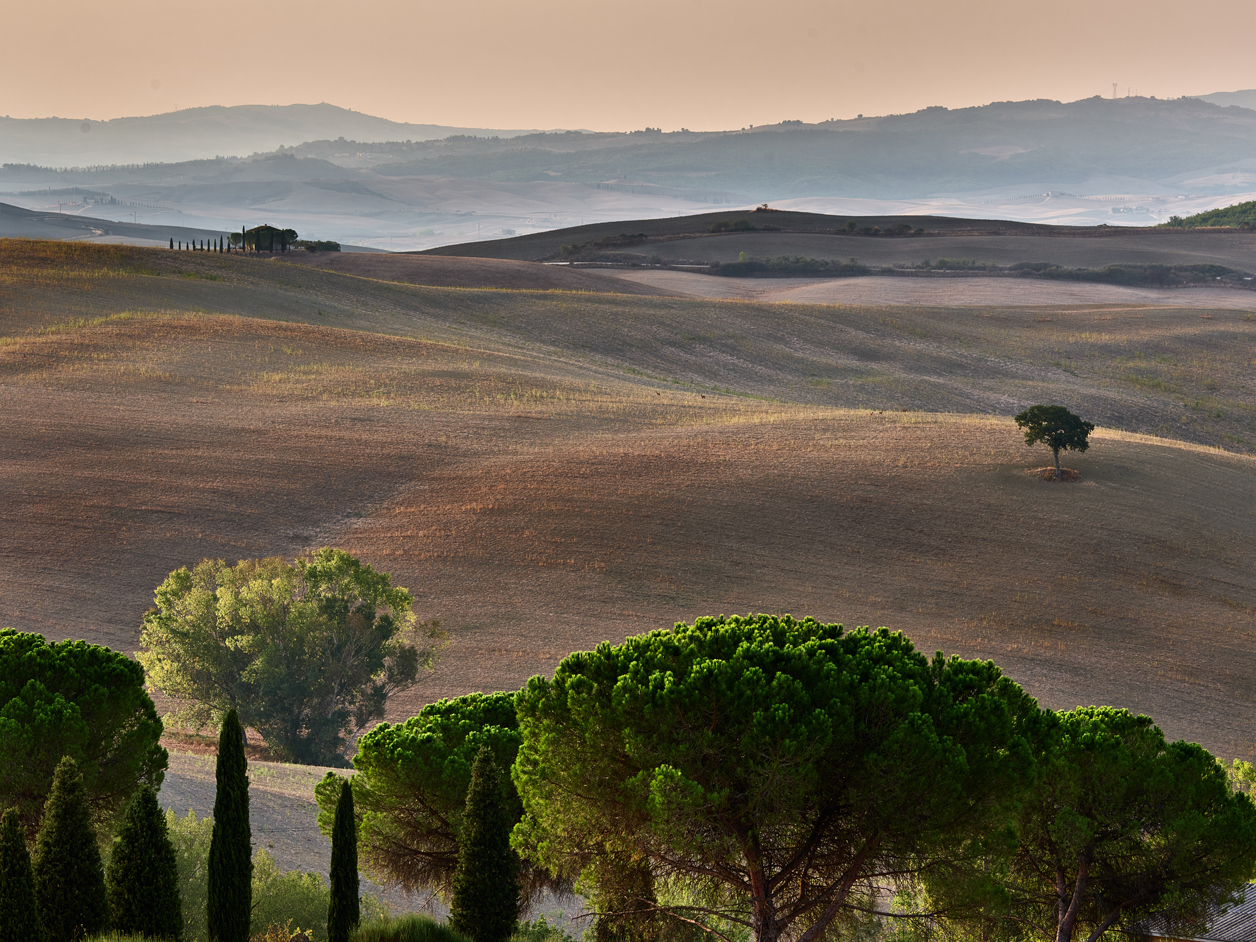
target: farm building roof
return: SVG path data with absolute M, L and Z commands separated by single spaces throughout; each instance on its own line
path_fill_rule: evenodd
M 1184 938 L 1208 942 L 1256 942 L 1256 884 L 1247 884 L 1243 902 L 1231 907 L 1218 909 L 1210 914 L 1207 927 L 1201 932 Z M 1143 937 L 1179 939 L 1184 937 L 1175 933 L 1165 916 L 1155 916 L 1143 921 L 1136 926 L 1132 934 Z

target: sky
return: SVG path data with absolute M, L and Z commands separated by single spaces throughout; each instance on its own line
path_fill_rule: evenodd
M 806 122 L 1034 98 L 1071 100 L 1114 92 L 1169 97 L 1256 88 L 1256 59 L 1249 46 L 1256 29 L 1256 4 L 1248 0 L 950 0 L 474 0 L 285 0 L 186 2 L 163 0 L 62 0 L 6 4 L 0 15 L 6 50 L 0 58 L 0 115 L 109 119 L 203 105 L 330 103 L 398 121 L 484 128 L 725 129 L 798 118 Z

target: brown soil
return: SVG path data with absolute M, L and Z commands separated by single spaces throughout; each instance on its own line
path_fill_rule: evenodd
M 645 284 L 637 284 L 613 278 L 607 274 L 525 261 L 382 253 L 317 253 L 295 252 L 280 256 L 277 260 L 380 280 L 439 287 L 612 292 L 641 295 L 664 295 L 670 292 Z
M 669 293 L 697 298 L 722 298 L 819 304 L 912 305 L 947 307 L 1072 305 L 1083 304 L 1164 305 L 1217 309 L 1256 310 L 1256 292 L 1237 289 L 1213 288 L 1156 289 L 1014 278 L 870 276 L 840 279 L 762 278 L 728 278 L 697 273 L 666 270 L 607 270 L 609 276 Z
M 382 286 L 413 308 L 389 313 L 379 285 L 278 263 L 228 264 L 227 280 L 20 271 L 0 298 L 0 580 L 0 624 L 134 650 L 141 616 L 167 572 L 205 557 L 289 556 L 328 543 L 349 549 L 414 591 L 419 616 L 441 618 L 452 641 L 433 678 L 392 706 L 398 720 L 434 697 L 518 686 L 575 650 L 715 612 L 780 611 L 905 630 L 924 649 L 994 659 L 1050 707 L 1107 702 L 1150 713 L 1173 736 L 1195 739 L 1225 756 L 1255 757 L 1256 683 L 1249 669 L 1256 641 L 1256 459 L 1097 429 L 1074 488 L 1049 488 L 1029 475 L 1048 455 L 1026 447 L 1010 419 L 892 411 L 881 381 L 834 378 L 884 403 L 871 411 L 749 398 L 652 379 L 627 364 L 687 363 L 751 392 L 802 358 L 860 357 L 902 379 L 901 395 L 939 401 L 961 387 L 1013 406 L 1030 394 L 1121 395 L 1156 417 L 1178 401 L 1152 384 L 1214 383 L 1204 406 L 1243 415 L 1252 387 L 1248 322 L 1240 315 L 1141 310 L 885 311 L 582 297 L 566 306 L 537 307 L 530 296 Z M 325 304 L 340 322 L 446 334 L 449 343 L 221 315 L 132 316 L 46 329 L 51 319 L 137 308 L 136 298 L 174 297 L 300 313 Z M 244 278 L 292 278 L 289 289 Z M 795 373 L 795 391 L 823 391 Z M 1069 370 L 1034 368 L 1056 355 Z

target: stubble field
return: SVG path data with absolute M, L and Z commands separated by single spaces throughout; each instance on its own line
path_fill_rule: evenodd
M 203 558 L 293 554 L 327 544 L 344 547 L 414 590 L 419 616 L 441 618 L 452 641 L 434 677 L 392 707 L 399 719 L 434 697 L 517 686 L 574 650 L 714 612 L 779 611 L 904 630 L 925 650 L 993 658 L 1048 706 L 1105 702 L 1151 713 L 1172 736 L 1198 740 L 1225 757 L 1256 755 L 1256 684 L 1249 669 L 1256 643 L 1256 460 L 1252 459 L 1253 326 L 1242 311 L 1155 308 L 941 309 L 782 305 L 580 294 L 416 288 L 259 261 L 82 246 L 62 251 L 0 242 L 0 623 L 59 637 L 83 637 L 132 651 L 152 590 L 170 570 Z M 1062 486 L 1032 476 L 1050 455 L 1025 447 L 1008 416 L 1033 401 L 1063 401 L 1101 424 L 1089 454 L 1066 459 L 1083 480 Z

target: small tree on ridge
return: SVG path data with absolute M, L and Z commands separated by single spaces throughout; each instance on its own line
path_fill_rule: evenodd
M 1062 476 L 1059 455 L 1061 450 L 1084 452 L 1088 449 L 1088 437 L 1095 427 L 1092 423 L 1084 421 L 1064 407 L 1057 405 L 1035 405 L 1015 416 L 1015 422 L 1025 433 L 1025 440 L 1028 447 L 1042 442 L 1052 449 L 1055 463 L 1055 476 L 1058 481 Z

